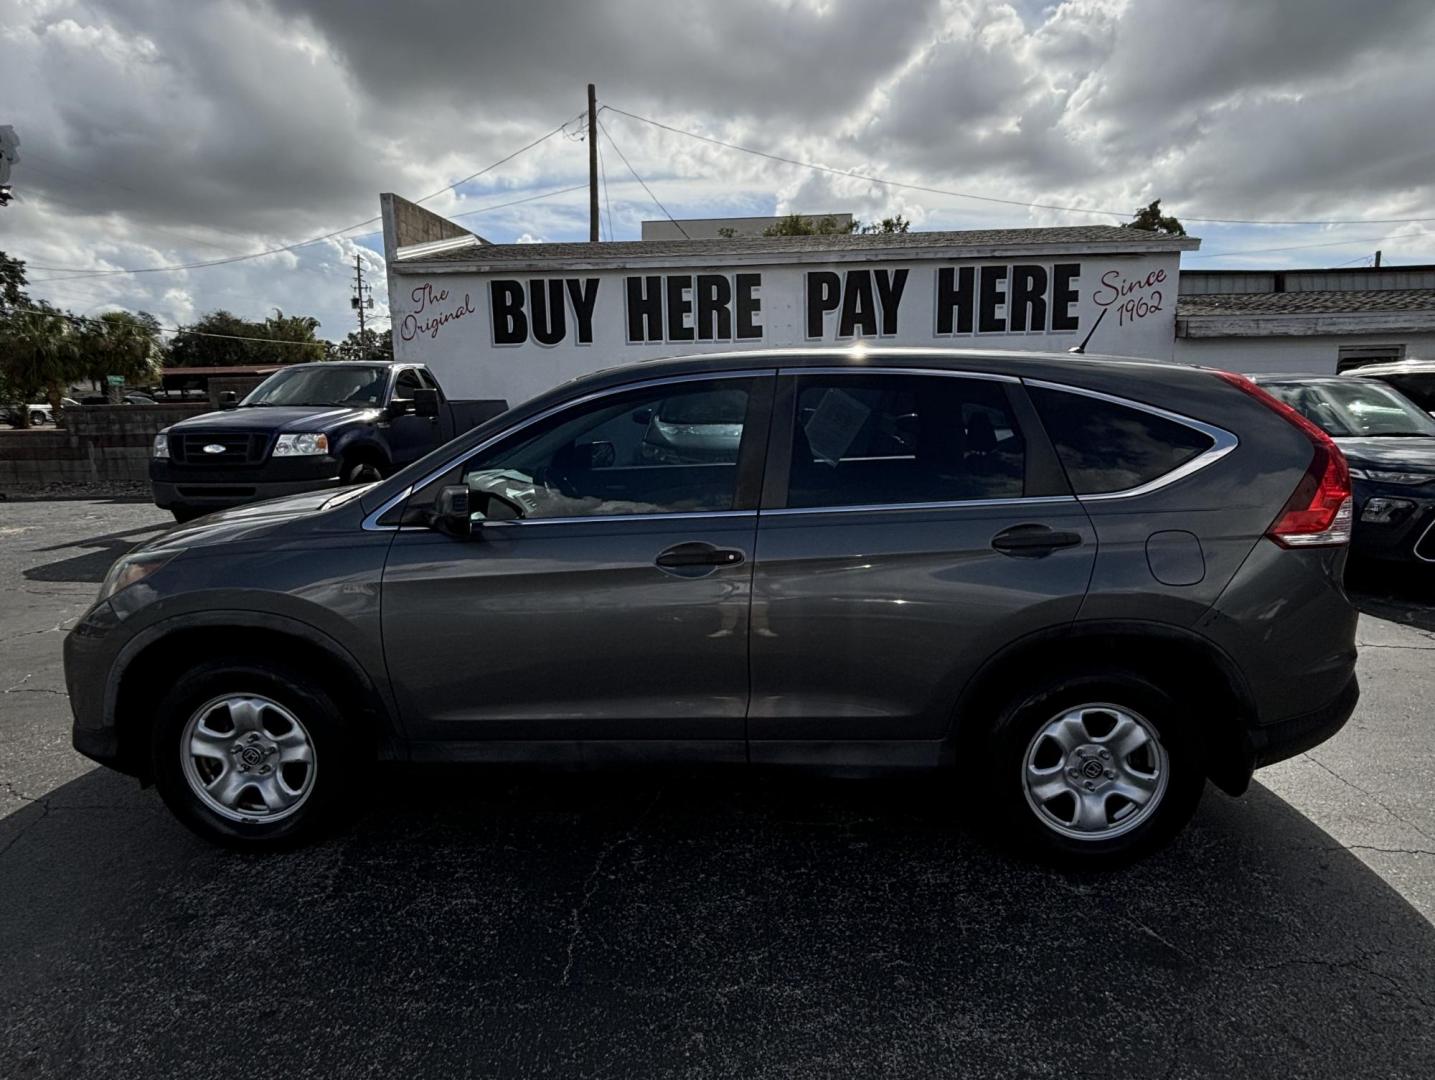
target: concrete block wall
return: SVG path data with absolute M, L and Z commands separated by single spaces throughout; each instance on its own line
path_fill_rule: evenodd
M 130 483 L 146 481 L 150 450 L 155 434 L 182 419 L 211 410 L 206 403 L 177 403 L 148 406 L 85 406 L 63 410 L 64 428 L 35 430 L 0 430 L 0 491 L 7 487 L 41 487 L 53 484 L 83 484 Z

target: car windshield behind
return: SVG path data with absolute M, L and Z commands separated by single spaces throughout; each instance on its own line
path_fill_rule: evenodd
M 1334 437 L 1399 437 L 1420 436 L 1435 437 L 1435 420 L 1394 391 L 1377 383 L 1330 382 L 1270 383 L 1263 387 Z
M 298 367 L 275 373 L 253 390 L 241 403 L 245 406 L 349 405 L 356 406 L 376 406 L 382 403 L 388 375 L 387 367 L 366 365 L 331 364 Z

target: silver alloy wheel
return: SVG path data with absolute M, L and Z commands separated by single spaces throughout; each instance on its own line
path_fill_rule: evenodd
M 250 823 L 279 821 L 297 812 L 313 790 L 317 769 L 315 750 L 307 730 L 293 713 L 269 698 L 257 695 L 226 695 L 210 700 L 194 712 L 182 730 L 179 749 L 183 774 L 192 791 L 206 807 L 227 820 Z
M 1043 824 L 1064 837 L 1084 841 L 1108 840 L 1134 830 L 1154 813 L 1166 792 L 1169 776 L 1169 757 L 1153 724 L 1130 708 L 1106 703 L 1089 703 L 1067 708 L 1038 730 L 1028 747 L 1022 763 L 1023 786 L 1027 801 Z

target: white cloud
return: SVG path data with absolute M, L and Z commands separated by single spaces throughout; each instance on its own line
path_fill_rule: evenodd
M 32 262 L 33 291 L 79 311 L 114 305 L 148 309 L 173 324 L 221 306 L 253 318 L 275 308 L 318 315 L 325 335 L 340 337 L 354 324 L 348 302 L 354 252 L 364 258 L 382 301 L 383 271 L 374 224 L 278 256 L 174 273 L 80 277 L 41 266 L 101 270 L 197 262 L 276 247 L 376 216 L 378 191 L 427 196 L 580 112 L 586 79 L 597 81 L 601 100 L 690 130 L 834 167 L 1001 198 L 1125 211 L 1158 196 L 1175 212 L 1220 217 L 1417 217 L 1435 214 L 1435 146 L 1424 134 L 1435 89 L 1435 9 L 1426 1 L 1246 0 L 1065 0 L 921 0 L 881 6 L 837 0 L 728 0 L 722 5 L 628 1 L 355 6 L 339 1 L 0 0 L 0 99 L 23 141 L 14 181 L 19 200 L 0 212 L 3 249 Z M 1106 220 L 908 191 L 735 153 L 606 112 L 603 125 L 651 189 L 677 217 L 850 210 L 866 220 L 897 213 L 928 229 Z M 1207 253 L 1258 248 L 1258 262 L 1342 262 L 1383 243 L 1387 261 L 1435 261 L 1431 230 L 1420 226 L 1266 229 L 1200 225 Z M 587 151 L 576 129 L 427 204 L 440 213 L 464 213 L 586 181 Z M 462 222 L 496 241 L 587 238 L 586 191 L 467 216 Z M 663 216 L 604 138 L 604 236 L 636 237 L 641 219 Z

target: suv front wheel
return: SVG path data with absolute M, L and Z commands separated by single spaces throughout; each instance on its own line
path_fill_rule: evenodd
M 1205 779 L 1198 747 L 1180 704 L 1166 692 L 1135 674 L 1113 672 L 1055 677 L 1040 688 L 1015 696 L 999 715 L 990 737 L 994 781 L 992 795 L 1003 808 L 1003 820 L 1023 845 L 1046 859 L 1074 867 L 1115 865 L 1128 862 L 1164 844 L 1189 821 L 1199 800 Z
M 308 838 L 338 811 L 358 765 L 363 761 L 354 732 L 347 729 L 333 700 L 321 685 L 297 672 L 251 661 L 215 660 L 198 665 L 181 676 L 159 704 L 151 740 L 153 775 L 165 802 L 186 825 L 208 839 L 243 848 L 283 846 Z

